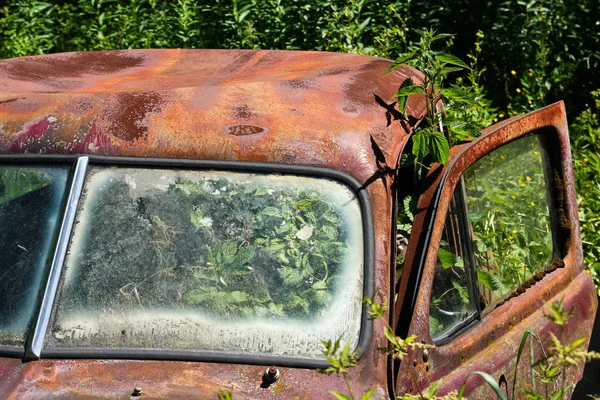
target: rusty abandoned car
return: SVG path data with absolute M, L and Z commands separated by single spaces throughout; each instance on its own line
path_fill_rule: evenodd
M 385 75 L 391 61 L 359 55 L 289 51 L 134 50 L 59 54 L 0 60 L 0 397 L 12 399 L 80 398 L 216 398 L 219 389 L 229 389 L 235 398 L 325 399 L 331 390 L 346 392 L 344 379 L 316 371 L 326 366 L 321 341 L 340 338 L 358 352 L 358 363 L 348 374 L 355 394 L 375 388 L 373 398 L 381 399 L 423 388 L 443 378 L 438 395 L 459 388 L 470 371 L 485 371 L 511 388 L 517 348 L 527 328 L 546 338 L 558 328 L 544 317 L 545 304 L 560 299 L 574 314 L 565 331 L 565 341 L 590 337 L 598 304 L 593 282 L 584 270 L 565 109 L 561 102 L 489 127 L 478 139 L 452 147 L 449 163 L 433 166 L 422 181 L 403 269 L 397 271 L 396 210 L 408 208 L 400 195 L 416 190 L 414 176 L 396 168 L 403 152 L 409 152 L 411 133 L 426 115 L 424 99 L 416 94 L 407 99 L 408 121 L 396 118 L 393 95 L 406 77 L 419 82 L 422 74 L 407 65 Z M 388 307 L 389 322 L 399 336 L 416 335 L 432 349 L 411 351 L 412 381 L 407 362 L 397 363 L 379 349 L 388 345 L 381 320 L 372 321 L 359 298 L 373 296 Z M 470 378 L 465 393 L 472 398 L 488 398 L 489 388 L 479 376 Z M 569 369 L 567 382 L 578 382 L 584 367 Z M 528 382 L 528 360 L 518 367 L 518 379 Z

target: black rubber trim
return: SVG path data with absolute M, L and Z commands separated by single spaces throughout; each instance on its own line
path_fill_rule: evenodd
M 451 328 L 448 332 L 438 337 L 432 339 L 435 346 L 441 346 L 450 342 L 456 337 L 460 335 L 470 329 L 474 326 L 481 322 L 480 314 L 473 312 L 466 320 L 462 321 L 456 325 Z
M 179 350 L 138 348 L 106 349 L 98 348 L 64 348 L 62 349 L 55 349 L 43 350 L 41 359 L 111 359 L 134 360 L 181 361 L 187 362 L 192 361 L 200 362 L 234 364 L 244 364 L 264 366 L 274 365 L 279 367 L 302 368 L 326 368 L 331 365 L 325 360 L 263 355 L 258 354 L 254 355 L 242 353 L 230 353 L 211 351 Z
M 58 163 L 73 162 L 78 158 L 84 156 L 89 157 L 89 166 L 98 165 L 110 165 L 116 167 L 147 167 L 169 169 L 176 168 L 204 170 L 285 174 L 332 179 L 349 187 L 358 197 L 363 218 L 362 219 L 364 252 L 363 296 L 372 297 L 374 293 L 374 229 L 372 209 L 368 195 L 364 187 L 353 176 L 340 171 L 319 167 L 257 162 L 154 158 L 146 158 L 99 156 L 84 154 L 62 155 L 27 154 L 0 155 L 0 164 Z M 308 368 L 324 368 L 330 365 L 324 360 L 281 356 L 240 354 L 210 351 L 166 350 L 135 348 L 112 349 L 90 348 L 76 348 L 50 349 L 42 348 L 40 359 L 56 358 L 61 359 L 121 359 L 195 361 L 258 365 L 275 365 L 285 367 Z M 362 305 L 361 325 L 357 347 L 359 360 L 363 357 L 370 342 L 373 323 L 369 317 L 367 307 Z M 23 350 L 18 355 L 23 358 Z
M 24 344 L 23 347 L 4 346 L 0 346 L 0 357 L 14 358 L 18 358 L 21 359 L 24 357 L 25 353 Z

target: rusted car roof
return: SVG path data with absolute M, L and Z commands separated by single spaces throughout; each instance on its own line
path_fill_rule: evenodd
M 419 83 L 422 75 L 414 69 L 404 66 L 389 74 L 383 74 L 392 61 L 367 56 L 330 53 L 276 51 L 179 50 L 137 50 L 57 54 L 0 61 L 0 154 L 87 154 L 138 157 L 267 162 L 330 168 L 350 174 L 365 186 L 373 204 L 374 286 L 379 288 L 378 301 L 388 302 L 395 288 L 390 284 L 392 252 L 393 195 L 390 189 L 398 157 L 408 139 L 410 130 L 425 113 L 424 97 L 412 96 L 406 106 L 410 121 L 401 120 L 394 106 L 393 95 L 402 81 L 409 76 Z M 2 358 L 0 368 L 7 377 L 0 385 L 0 393 L 9 398 L 46 398 L 48 393 L 61 393 L 68 397 L 116 397 L 128 395 L 135 384 L 143 385 L 145 396 L 177 398 L 214 397 L 219 387 L 232 385 L 237 398 L 263 397 L 266 393 L 259 385 L 265 366 L 157 361 L 113 360 L 41 360 L 27 363 L 15 358 Z M 361 393 L 375 386 L 381 398 L 389 388 L 387 356 L 377 350 L 388 342 L 380 326 L 373 328 L 365 355 L 349 375 Z M 269 393 L 283 397 L 320 395 L 330 390 L 345 391 L 344 381 L 326 376 L 309 369 L 283 368 L 280 384 Z M 98 385 L 80 385 L 91 369 L 100 368 L 91 375 L 108 377 Z
M 390 65 L 390 61 L 367 56 L 329 53 L 281 51 L 181 50 L 136 50 L 68 53 L 20 58 L 0 61 L 0 154 L 17 153 L 83 153 L 120 156 L 256 161 L 327 167 L 350 173 L 364 183 L 377 169 L 370 135 L 387 156 L 396 157 L 403 146 L 410 127 L 406 122 L 393 122 L 399 115 L 392 111 L 393 95 L 402 81 L 409 76 L 420 82 L 420 73 L 406 65 L 387 75 L 383 73 Z M 408 114 L 420 119 L 425 111 L 424 104 L 415 97 L 407 105 Z

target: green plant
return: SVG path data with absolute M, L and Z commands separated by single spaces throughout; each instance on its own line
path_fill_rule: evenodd
M 145 307 L 168 304 L 178 309 L 185 308 L 225 318 L 254 317 L 303 319 L 320 315 L 331 301 L 348 256 L 348 222 L 342 215 L 338 204 L 328 196 L 326 189 L 280 185 L 276 179 L 263 182 L 239 182 L 233 177 L 199 177 L 195 179 L 176 178 L 162 190 L 140 192 L 133 202 L 129 193 L 130 176 L 121 175 L 108 182 L 94 204 L 94 211 L 102 215 L 115 204 L 120 204 L 121 212 L 113 218 L 102 219 L 89 235 L 95 238 L 80 263 L 88 269 L 83 280 L 103 283 L 90 285 L 92 293 L 85 295 L 87 302 L 109 302 L 119 309 Z M 126 243 L 140 251 L 130 260 L 107 249 L 116 241 Z M 103 289 L 116 294 L 109 297 Z
M 233 398 L 233 397 L 230 391 L 222 389 L 223 390 L 219 390 L 218 395 L 218 400 L 232 400 Z
M 444 135 L 443 128 L 443 116 L 450 101 L 456 104 L 474 105 L 472 98 L 466 94 L 463 88 L 458 86 L 446 87 L 446 80 L 451 73 L 471 68 L 458 58 L 443 51 L 433 50 L 433 42 L 453 37 L 448 34 L 437 34 L 433 29 L 418 31 L 420 38 L 418 45 L 409 47 L 409 51 L 400 55 L 386 72 L 390 72 L 405 64 L 413 66 L 424 74 L 422 82 L 416 83 L 410 78 L 405 79 L 394 97 L 398 99 L 398 107 L 403 116 L 407 113 L 405 109 L 408 96 L 418 94 L 425 95 L 427 113 L 425 126 L 417 128 L 411 136 L 412 144 L 412 157 L 410 161 L 405 159 L 403 165 L 422 162 L 427 156 L 431 156 L 433 162 L 445 163 L 449 156 L 450 138 Z M 456 127 L 451 125 L 447 127 L 451 131 Z
M 573 150 L 575 182 L 578 195 L 578 204 L 583 250 L 587 270 L 593 277 L 600 296 L 600 252 L 597 245 L 600 241 L 600 185 L 596 182 L 600 167 L 600 90 L 590 92 L 594 103 L 586 108 L 575 120 L 570 129 Z
M 516 361 L 512 394 L 514 399 L 517 383 L 517 370 L 526 341 L 530 339 L 530 385 L 521 389 L 522 393 L 530 400 L 550 400 L 563 399 L 572 389 L 572 385 L 566 385 L 566 373 L 569 368 L 580 365 L 595 359 L 600 359 L 600 353 L 584 351 L 581 346 L 586 342 L 585 338 L 577 339 L 569 344 L 564 344 L 564 330 L 566 324 L 572 316 L 572 311 L 565 310 L 562 301 L 557 301 L 547 306 L 549 313 L 544 315 L 550 321 L 559 326 L 561 339 L 551 332 L 548 340 L 550 344 L 548 352 L 545 351 L 543 342 L 539 337 L 529 330 L 524 333 L 520 344 Z M 536 362 L 533 361 L 534 353 L 532 339 L 536 339 L 541 348 L 543 356 Z M 506 399 L 495 380 L 486 380 L 487 384 L 493 389 L 501 400 Z M 544 385 L 543 390 L 536 388 L 536 376 Z M 558 387 L 549 393 L 549 385 L 558 382 Z
M 330 375 L 334 373 L 343 377 L 348 389 L 349 395 L 347 396 L 339 392 L 331 392 L 338 400 L 354 400 L 355 398 L 347 374 L 348 370 L 354 367 L 357 362 L 358 350 L 350 353 L 350 344 L 348 341 L 341 349 L 340 340 L 339 338 L 332 342 L 331 340 L 321 342 L 325 348 L 323 352 L 325 360 L 326 360 L 332 365 L 328 368 L 319 370 L 319 372 Z M 374 391 L 373 388 L 361 396 L 359 400 L 369 400 Z
M 515 391 L 520 387 L 523 394 L 531 400 L 552 400 L 563 399 L 573 388 L 565 382 L 567 369 L 600 358 L 600 353 L 586 351 L 580 347 L 586 342 L 585 338 L 575 340 L 569 344 L 564 344 L 564 327 L 572 316 L 572 311 L 565 310 L 562 301 L 557 301 L 547 306 L 549 313 L 544 316 L 560 328 L 560 339 L 551 332 L 548 339 L 550 346 L 547 352 L 544 344 L 538 335 L 529 330 L 524 332 L 518 349 L 513 377 L 512 398 L 515 398 Z M 409 349 L 419 348 L 426 349 L 432 347 L 417 341 L 417 336 L 411 336 L 405 339 L 397 338 L 386 321 L 386 305 L 377 302 L 374 297 L 361 300 L 369 308 L 369 317 L 383 321 L 386 336 L 389 341 L 388 346 L 380 350 L 407 364 L 409 372 L 417 389 L 418 394 L 401 394 L 397 399 L 408 400 L 463 400 L 467 381 L 474 375 L 480 376 L 500 400 L 507 400 L 506 396 L 496 380 L 485 372 L 475 371 L 468 374 L 460 390 L 450 392 L 443 396 L 437 396 L 437 392 L 442 382 L 441 380 L 431 384 L 426 391 L 419 387 L 412 370 Z M 332 393 L 339 399 L 346 400 L 355 398 L 347 374 L 348 370 L 356 365 L 356 353 L 350 353 L 349 343 L 340 351 L 340 340 L 323 342 L 325 358 L 332 366 L 319 372 L 330 374 L 335 373 L 343 376 L 349 391 L 349 396 L 338 393 Z M 524 387 L 517 384 L 517 370 L 529 338 L 530 376 L 529 385 Z M 538 361 L 534 361 L 535 354 L 533 338 L 540 345 L 542 356 Z M 536 378 L 544 384 L 543 393 L 536 386 Z M 551 392 L 549 386 L 559 381 L 558 388 Z M 361 399 L 368 399 L 374 390 L 370 390 Z

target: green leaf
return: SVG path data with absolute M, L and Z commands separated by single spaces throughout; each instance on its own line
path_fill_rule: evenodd
M 473 99 L 471 94 L 466 89 L 455 86 L 452 87 L 439 89 L 439 91 L 443 97 L 449 100 L 453 101 L 457 103 L 462 103 L 468 105 L 474 105 L 477 103 Z
M 371 19 L 371 17 L 367 17 L 359 26 L 358 30 L 359 32 L 363 30 L 369 23 Z
M 530 390 L 525 390 L 524 393 L 526 395 L 529 400 L 546 400 L 545 397 Z
M 469 304 L 469 297 L 467 289 L 454 280 L 452 280 L 452 284 L 454 288 L 455 289 L 456 289 L 460 297 L 462 302 L 465 304 Z
M 416 94 L 424 93 L 424 89 L 422 86 L 418 85 L 414 86 L 413 84 L 413 86 L 409 86 L 401 87 L 397 93 L 392 96 L 395 98 L 406 97 L 411 95 Z
M 474 132 L 468 129 L 468 127 L 466 123 L 462 121 L 453 121 L 449 123 L 448 122 L 447 126 L 450 131 L 458 135 L 465 137 L 474 137 L 478 135 Z
M 308 199 L 302 199 L 296 202 L 296 208 L 297 210 L 306 211 L 311 210 L 312 206 L 312 201 Z
M 464 392 L 466 388 L 466 383 L 469 378 L 473 375 L 478 375 L 484 378 L 485 382 L 492 388 L 499 400 L 507 400 L 501 389 L 495 379 L 490 375 L 484 372 L 478 371 L 468 374 L 459 392 L 458 397 L 459 400 L 463 398 Z
M 569 352 L 573 351 L 576 348 L 582 344 L 586 341 L 586 338 L 580 338 L 571 343 L 570 345 L 566 347 L 566 351 Z
M 325 290 L 327 289 L 327 285 L 325 281 L 317 281 L 312 285 L 312 289 L 317 290 Z
M 345 363 L 348 359 L 348 357 L 350 353 L 350 342 L 351 341 L 347 340 L 343 349 L 340 354 L 340 356 L 339 358 L 342 363 Z
M 251 262 L 254 257 L 255 253 L 255 246 L 247 246 L 240 249 L 233 260 L 232 265 L 236 267 L 240 267 L 245 265 Z
M 407 97 L 398 97 L 398 108 L 400 112 L 405 116 L 406 110 Z M 414 81 L 410 78 L 406 78 L 401 84 L 398 90 L 398 92 L 399 92 L 405 88 L 414 86 Z
M 206 292 L 202 287 L 198 289 L 193 289 L 186 293 L 183 297 L 184 302 L 188 304 L 194 305 L 199 304 L 213 297 L 214 295 L 214 290 Z
M 445 38 L 449 38 L 454 37 L 454 34 L 440 33 L 442 34 L 438 34 L 432 37 L 431 40 L 432 42 L 435 41 Z
M 449 251 L 439 247 L 438 252 L 438 257 L 440 261 L 442 266 L 444 269 L 448 269 L 454 266 L 456 262 L 457 257 L 452 253 Z
M 387 337 L 391 344 L 392 344 L 395 346 L 399 347 L 400 345 L 396 336 L 388 327 L 385 327 L 384 332 L 385 336 Z
M 455 261 L 454 266 L 457 268 L 464 268 L 464 260 L 460 257 L 457 256 Z
M 453 55 L 443 52 L 436 52 L 435 59 L 442 62 L 458 66 L 463 68 L 470 69 L 470 67 L 460 59 L 457 57 Z
M 521 358 L 524 347 L 528 337 L 530 336 L 538 340 L 539 343 L 542 344 L 540 340 L 531 330 L 526 330 L 523 335 L 518 349 L 514 371 L 513 383 L 512 398 L 515 399 L 515 389 L 516 387 L 518 366 Z M 480 270 L 477 274 L 479 275 Z
M 237 251 L 237 247 L 235 243 L 235 242 L 229 240 L 224 242 L 221 246 L 220 250 L 222 257 L 221 261 L 223 262 L 221 263 L 228 265 L 232 263 L 236 256 Z
M 417 131 L 412 135 L 412 139 L 413 145 L 412 153 L 416 156 L 417 160 L 422 160 L 428 155 L 429 151 L 429 137 L 421 131 Z
M 374 392 L 376 388 L 373 388 L 371 389 L 360 397 L 360 400 L 369 400 Z
M 393 71 L 399 67 L 404 64 L 406 64 L 411 61 L 417 57 L 417 52 L 412 52 L 414 53 L 404 53 L 399 56 L 394 62 L 385 72 L 386 74 Z
M 447 75 L 450 73 L 457 72 L 463 70 L 463 68 L 457 67 L 443 67 L 441 71 L 442 75 L 446 76 Z
M 234 291 L 229 293 L 229 301 L 232 303 L 239 303 L 248 301 L 248 297 L 246 293 L 241 291 Z
M 492 275 L 488 271 L 477 269 L 477 275 L 478 281 L 484 286 L 490 290 L 495 291 L 501 289 L 501 283 L 498 278 Z
M 565 394 L 569 392 L 571 389 L 572 385 L 570 385 L 568 386 L 556 391 L 550 396 L 550 400 L 552 400 L 563 399 Z
M 440 380 L 430 385 L 427 395 L 428 394 L 427 398 L 432 398 L 436 395 L 437 391 L 441 385 L 442 381 Z
M 351 398 L 341 393 L 337 392 L 329 392 L 332 394 L 338 399 L 341 400 L 351 400 Z
M 227 390 L 219 390 L 218 396 L 218 400 L 233 400 L 232 394 Z
M 439 132 L 435 132 L 430 139 L 431 151 L 433 156 L 433 160 L 441 164 L 445 164 L 448 160 L 449 156 L 449 145 L 448 141 L 444 135 Z
M 281 217 L 280 211 L 281 210 L 275 207 L 265 207 L 260 213 L 260 215 L 264 215 L 271 216 Z
M 323 232 L 329 240 L 333 240 L 337 239 L 338 235 L 338 231 L 337 227 L 330 225 L 326 225 L 321 228 Z

